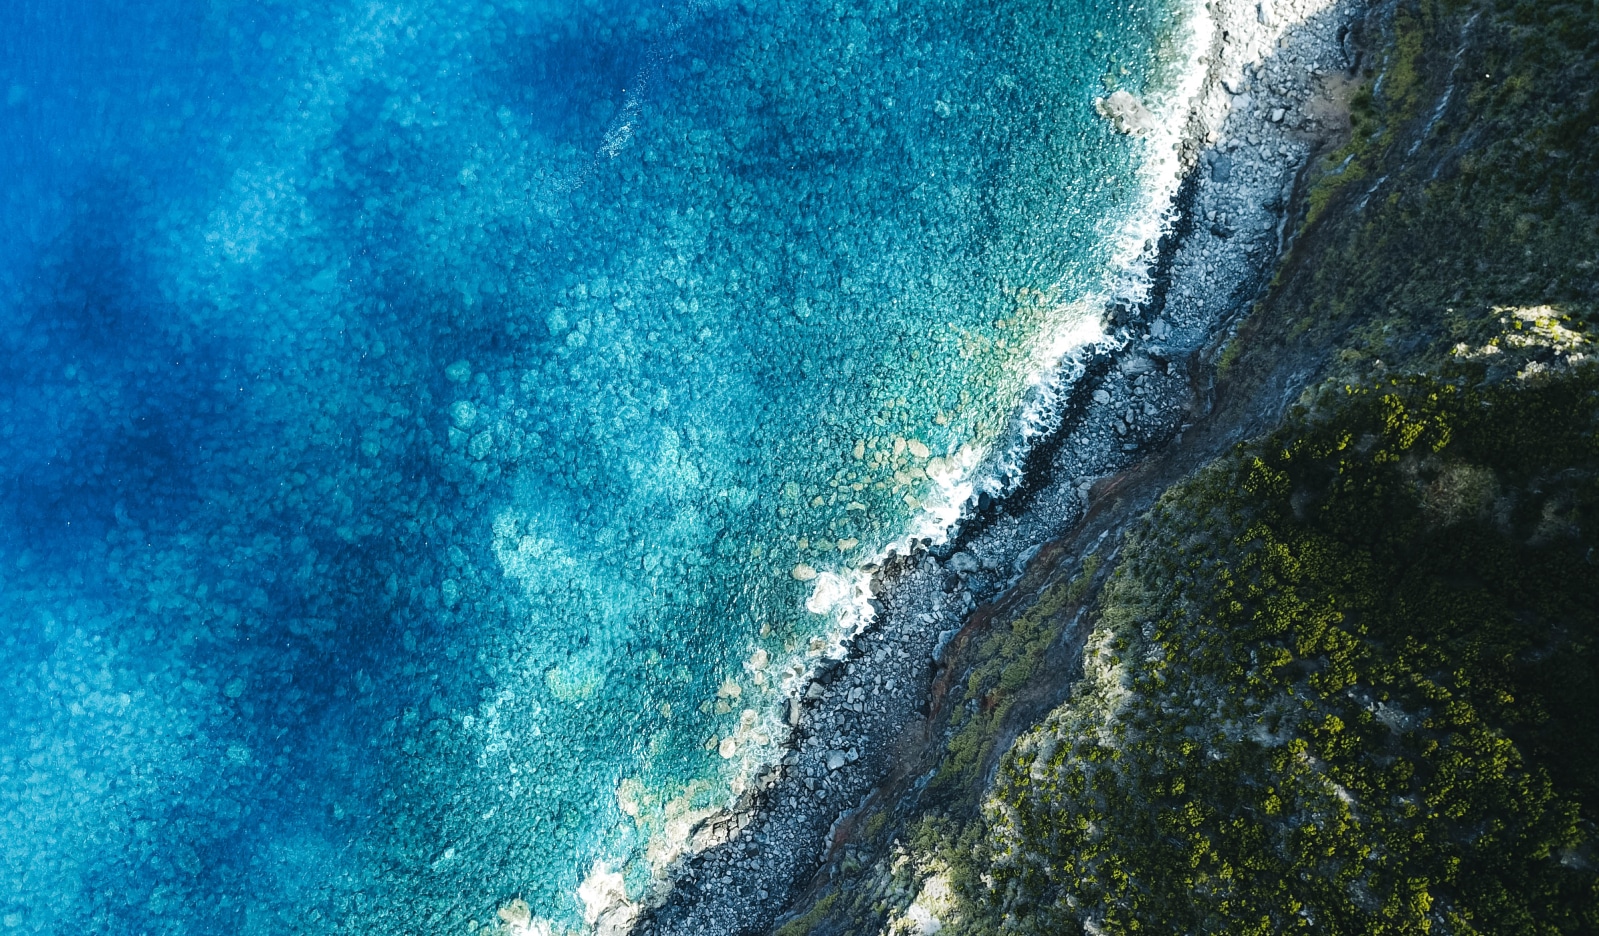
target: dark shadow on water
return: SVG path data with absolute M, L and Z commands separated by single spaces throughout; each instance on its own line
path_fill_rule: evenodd
M 185 332 L 145 279 L 122 219 L 132 209 L 131 201 L 114 182 L 102 180 L 79 194 L 71 227 L 59 252 L 42 264 L 25 294 L 20 318 L 0 330 L 0 405 L 6 409 L 7 431 L 0 445 L 0 528 L 35 552 L 71 554 L 85 539 L 97 539 L 119 524 L 172 529 L 192 511 L 213 450 L 231 443 L 226 417 L 237 400 L 223 389 L 233 369 L 219 346 Z
M 406 735 L 383 727 L 407 710 L 425 713 L 436 694 L 451 708 L 473 704 L 477 686 L 467 679 L 436 690 L 418 663 L 444 639 L 424 589 L 400 588 L 396 582 L 437 582 L 440 545 L 426 530 L 412 533 L 398 504 L 426 499 L 445 515 L 459 508 L 425 442 L 414 430 L 395 434 L 395 450 L 365 487 L 350 486 L 348 466 L 360 439 L 359 412 L 349 407 L 338 445 L 291 458 L 281 452 L 287 431 L 264 388 L 281 375 L 248 372 L 246 351 L 222 337 L 196 334 L 192 312 L 164 302 L 141 248 L 137 207 L 124 184 L 104 178 L 78 192 L 70 227 L 37 267 L 13 320 L 0 326 L 0 574 L 49 598 L 28 614 L 72 610 L 76 627 L 121 648 L 116 664 L 134 679 L 179 667 L 195 688 L 159 701 L 201 713 L 190 759 L 134 766 L 154 773 L 160 796 L 119 800 L 124 781 L 112 779 L 106 805 L 118 828 L 102 832 L 78 911 L 94 933 L 225 932 L 240 925 L 264 885 L 302 887 L 326 881 L 383 808 L 379 781 Z M 362 535 L 340 535 L 324 521 L 324 501 L 282 498 L 287 475 L 340 479 Z M 21 640 L 1 651 L 6 666 L 43 666 L 56 648 L 32 623 L 6 621 Z M 85 763 L 128 769 L 116 738 L 71 736 Z M 353 394 L 362 368 L 345 361 L 328 380 L 327 395 Z M 390 298 L 403 306 L 389 339 L 399 345 L 408 292 L 399 289 Z M 467 354 L 487 338 L 470 332 L 450 353 Z M 246 687 L 236 698 L 222 691 L 235 678 Z M 144 603 L 171 596 L 169 606 L 151 612 Z M 108 569 L 108 551 L 133 564 Z M 268 552 L 242 553 L 265 541 L 279 544 Z M 307 891 L 306 905 L 329 897 Z M 164 680 L 151 693 L 175 693 Z

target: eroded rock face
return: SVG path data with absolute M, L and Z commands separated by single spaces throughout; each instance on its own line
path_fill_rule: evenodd
M 1111 121 L 1116 130 L 1121 133 L 1137 136 L 1144 136 L 1155 128 L 1155 117 L 1137 97 L 1124 90 L 1118 90 L 1104 98 L 1095 99 L 1095 110 L 1103 117 Z

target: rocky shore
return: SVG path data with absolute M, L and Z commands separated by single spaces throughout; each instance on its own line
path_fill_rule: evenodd
M 1339 142 L 1347 127 L 1346 105 L 1359 69 L 1359 37 L 1386 8 L 1352 0 L 1211 0 L 1205 13 L 1215 21 L 1205 83 L 1190 110 L 1181 155 L 1187 169 L 1169 232 L 1151 258 L 1152 296 L 1139 307 L 1107 310 L 1113 345 L 1088 361 L 1082 374 L 1055 402 L 1052 431 L 1034 440 L 1022 459 L 1020 481 L 1002 496 L 982 494 L 972 502 L 949 544 L 890 559 L 873 577 L 875 621 L 854 641 L 845 660 L 828 665 L 787 707 L 793 733 L 789 752 L 747 792 L 740 810 L 711 819 L 695 835 L 700 849 L 677 868 L 675 885 L 657 906 L 640 909 L 623 903 L 592 908 L 597 932 L 695 936 L 766 932 L 795 904 L 827 857 L 847 841 L 860 806 L 891 778 L 914 785 L 905 768 L 921 762 L 915 752 L 939 741 L 932 687 L 950 682 L 945 646 L 964 627 L 981 626 L 974 609 L 1002 602 L 1029 566 L 1059 552 L 1042 546 L 1072 534 L 1116 477 L 1178 441 L 1209 411 L 1210 371 L 1228 330 L 1257 295 L 1292 235 L 1291 195 L 1309 163 Z M 1203 446 L 1212 451 L 1254 426 L 1239 426 Z M 1271 419 L 1282 401 L 1264 401 L 1259 422 Z M 1128 132 L 1139 132 L 1139 121 L 1120 119 Z

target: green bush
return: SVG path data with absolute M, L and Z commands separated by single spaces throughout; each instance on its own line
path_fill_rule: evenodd
M 1599 738 L 1589 714 L 1599 710 L 1599 573 L 1593 553 L 1599 496 L 1599 376 L 1591 370 L 1532 386 L 1512 382 L 1470 389 L 1421 377 L 1346 390 L 1168 493 L 1131 535 L 1102 605 L 1075 697 L 1008 754 L 984 818 L 986 881 L 967 888 L 969 928 L 1067 934 L 1091 923 L 1106 932 L 1569 933 L 1599 928 L 1599 883 L 1588 847 L 1599 802 Z

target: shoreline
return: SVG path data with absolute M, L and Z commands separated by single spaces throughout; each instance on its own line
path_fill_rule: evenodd
M 1169 209 L 1172 220 L 1150 264 L 1148 295 L 1135 305 L 1115 304 L 1104 314 L 1106 341 L 1063 367 L 1080 367 L 1080 377 L 1045 388 L 1048 430 L 1012 447 L 1015 480 L 1000 497 L 974 493 L 943 545 L 887 557 L 869 579 L 873 618 L 857 630 L 842 659 L 822 661 L 788 704 L 789 752 L 751 784 L 737 809 L 707 818 L 693 833 L 693 847 L 670 872 L 674 885 L 647 909 L 620 899 L 591 908 L 590 924 L 598 934 L 752 933 L 765 931 L 791 910 L 850 831 L 861 806 L 892 785 L 915 784 L 904 769 L 941 744 L 934 687 L 960 677 L 945 662 L 951 639 L 980 626 L 1015 590 L 1025 573 L 1062 556 L 1057 541 L 1076 530 L 1123 476 L 1171 445 L 1204 416 L 1207 373 L 1226 331 L 1263 286 L 1286 243 L 1287 204 L 1306 166 L 1340 131 L 1337 103 L 1359 61 L 1345 41 L 1368 10 L 1367 2 L 1212 0 L 1204 71 L 1177 142 L 1180 171 Z M 1017 413 L 1018 426 L 1034 414 Z

